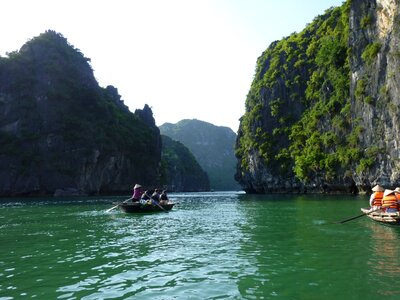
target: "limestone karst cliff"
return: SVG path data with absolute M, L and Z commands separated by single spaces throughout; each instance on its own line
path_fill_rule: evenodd
M 368 191 L 376 183 L 392 187 L 400 185 L 399 162 L 399 87 L 400 81 L 397 73 L 399 62 L 399 11 L 397 2 L 388 0 L 345 1 L 342 6 L 327 10 L 324 15 L 318 16 L 303 30 L 271 44 L 258 60 L 255 76 L 246 100 L 246 111 L 241 120 L 236 146 L 238 162 L 236 178 L 248 193 L 284 192 L 330 192 L 351 193 Z
M 29 41 L 18 50 L 0 58 L 0 196 L 27 195 L 85 195 L 129 192 L 136 181 L 149 186 L 158 185 L 161 154 L 161 139 L 159 130 L 155 125 L 151 110 L 148 105 L 132 114 L 124 104 L 115 87 L 100 88 L 96 80 L 88 58 L 75 48 L 60 34 L 53 31 L 48 31 Z
M 359 142 L 363 150 L 373 152 L 370 166 L 361 172 L 354 172 L 353 177 L 357 185 L 362 189 L 378 182 L 386 186 L 395 186 L 400 185 L 400 94 L 400 79 L 398 72 L 400 65 L 400 22 L 398 1 L 386 0 L 368 1 L 352 0 L 351 5 L 351 10 L 349 22 L 351 27 L 349 39 L 351 64 L 351 77 L 350 82 L 352 117 L 354 121 L 362 130 L 359 136 Z
M 236 135 L 229 127 L 218 126 L 199 120 L 182 120 L 175 124 L 167 123 L 160 126 L 160 130 L 162 134 L 182 143 L 191 151 L 201 167 L 208 175 L 211 189 L 220 191 L 227 190 L 239 190 L 240 188 L 234 178 L 236 160 L 234 154 L 234 146 Z
M 180 192 L 202 192 L 210 190 L 210 182 L 207 174 L 201 167 L 189 149 L 180 142 L 173 140 L 167 136 L 162 135 L 162 166 L 163 164 L 162 173 L 162 186 L 169 191 Z

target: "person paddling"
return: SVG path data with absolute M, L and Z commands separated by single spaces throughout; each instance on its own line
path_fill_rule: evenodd
M 147 189 L 142 195 L 140 201 L 141 204 L 151 204 L 151 195 L 150 197 L 149 192 Z
M 135 184 L 134 189 L 132 190 L 134 190 L 133 194 L 131 198 L 132 202 L 138 202 L 141 198 L 143 193 L 143 189 L 141 185 L 139 184 Z

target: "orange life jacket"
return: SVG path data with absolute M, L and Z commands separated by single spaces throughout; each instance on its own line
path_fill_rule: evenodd
M 372 205 L 375 206 L 380 206 L 382 205 L 382 201 L 384 192 L 382 191 L 378 191 L 374 193 L 374 197 Z
M 382 202 L 382 206 L 385 206 L 387 208 L 392 208 L 396 209 L 398 208 L 396 195 L 393 193 L 394 194 L 390 194 L 384 197 L 383 196 Z

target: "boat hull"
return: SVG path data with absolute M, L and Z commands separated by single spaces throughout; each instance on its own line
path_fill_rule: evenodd
M 127 213 L 148 213 L 152 212 L 169 211 L 172 209 L 175 204 L 173 203 L 164 204 L 160 204 L 161 208 L 159 206 L 152 204 L 142 204 L 138 202 L 136 203 L 123 203 L 119 204 L 119 208 L 123 211 Z
M 374 212 L 370 213 L 369 214 L 369 209 L 362 208 L 361 211 L 365 213 L 371 219 L 377 222 L 378 222 L 391 225 L 400 225 L 400 213 L 398 212 L 393 212 L 391 213 L 378 210 Z

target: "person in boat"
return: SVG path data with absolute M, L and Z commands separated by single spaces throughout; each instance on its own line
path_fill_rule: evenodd
M 140 201 L 141 204 L 145 204 L 150 203 L 151 198 L 147 189 L 142 195 Z
M 394 190 L 386 189 L 383 195 L 382 202 L 383 210 L 388 213 L 397 212 L 398 210 L 398 201 Z
M 395 197 L 396 197 L 399 210 L 400 212 L 400 187 L 396 187 L 394 191 Z
M 139 184 L 135 184 L 133 191 L 133 194 L 131 198 L 132 202 L 138 202 L 141 198 L 143 193 L 143 189 L 141 185 Z
M 377 185 L 372 188 L 372 193 L 369 201 L 371 209 L 372 210 L 379 209 L 382 205 L 382 200 L 384 192 L 384 188 L 379 185 Z
M 157 188 L 157 189 L 154 190 L 154 192 L 151 197 L 152 199 L 158 202 L 160 199 L 161 194 L 161 190 Z
M 162 204 L 167 204 L 169 199 L 168 198 L 167 194 L 165 190 L 163 190 L 160 196 L 160 200 L 159 203 Z

